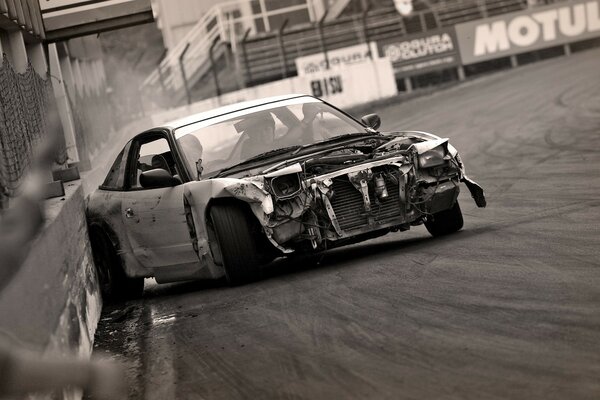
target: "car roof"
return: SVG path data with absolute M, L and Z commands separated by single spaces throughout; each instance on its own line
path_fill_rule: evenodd
M 266 104 L 287 100 L 300 97 L 306 97 L 313 98 L 315 97 L 305 94 L 288 94 L 284 95 L 267 97 L 254 100 L 240 102 L 220 107 L 181 118 L 163 124 L 162 127 L 170 129 L 174 129 L 197 122 L 233 112 Z

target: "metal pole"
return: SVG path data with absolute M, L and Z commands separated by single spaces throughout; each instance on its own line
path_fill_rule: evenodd
M 327 53 L 327 49 L 324 37 L 323 30 L 323 24 L 327 16 L 329 9 L 326 9 L 323 15 L 317 24 L 317 30 L 319 37 L 321 52 L 323 53 L 325 61 L 325 65 L 327 70 L 330 68 L 329 61 Z
M 248 28 L 245 33 L 240 43 L 241 49 L 242 47 L 242 55 L 244 62 L 245 67 L 247 76 L 247 82 L 245 83 L 252 83 L 252 79 L 251 70 L 248 59 L 246 48 L 246 42 L 247 38 L 251 31 L 251 28 Z
M 288 69 L 285 49 L 283 41 L 283 33 L 290 19 L 285 19 L 285 20 L 279 29 L 277 33 L 278 44 L 279 48 L 279 54 L 281 63 L 282 71 L 282 78 L 287 78 L 288 74 Z
M 179 57 L 179 64 L 182 77 L 185 90 L 186 94 L 187 102 L 188 105 L 191 104 L 191 97 L 190 90 L 188 86 L 188 83 L 183 62 L 184 57 L 188 49 L 189 49 L 190 43 L 188 42 Z
M 209 49 L 209 58 L 210 60 L 212 73 L 215 85 L 217 98 L 221 95 L 221 92 L 218 79 L 218 73 L 216 67 L 216 65 L 214 59 L 214 49 L 219 42 L 220 37 L 216 37 L 213 41 Z

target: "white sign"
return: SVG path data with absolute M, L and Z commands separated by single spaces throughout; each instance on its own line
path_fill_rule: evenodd
M 383 47 L 384 54 L 391 59 L 392 63 L 412 60 L 418 58 L 437 55 L 443 53 L 449 52 L 454 50 L 454 44 L 450 35 L 444 32 L 444 33 L 437 34 L 425 37 L 421 37 L 413 40 L 390 44 Z
M 467 64 L 544 48 L 600 36 L 600 0 L 579 1 L 557 3 L 550 6 L 535 8 L 523 12 L 513 13 L 487 19 L 459 24 L 456 27 L 462 61 Z
M 333 50 L 327 52 L 327 59 L 329 62 L 329 69 L 334 69 L 362 63 L 373 58 L 377 58 L 377 47 L 375 42 L 371 42 L 369 46 L 365 43 Z M 295 59 L 298 75 L 301 76 L 327 71 L 327 64 L 323 53 L 319 53 L 308 56 L 300 57 Z

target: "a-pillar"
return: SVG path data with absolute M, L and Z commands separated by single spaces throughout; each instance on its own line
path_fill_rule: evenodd
M 67 89 L 65 83 L 65 76 L 68 75 L 63 73 L 56 43 L 53 43 L 48 46 L 48 51 L 50 66 L 50 71 L 52 78 L 52 85 L 64 134 L 67 154 L 70 163 L 78 163 L 80 160 L 77 148 L 75 130 L 75 126 L 73 120 L 72 112 L 67 95 Z

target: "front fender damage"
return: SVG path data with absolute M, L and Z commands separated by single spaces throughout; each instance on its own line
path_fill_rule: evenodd
M 303 192 L 290 200 L 274 203 L 272 195 L 266 190 L 264 180 L 261 176 L 256 178 L 236 180 L 225 186 L 224 190 L 236 198 L 244 201 L 248 203 L 253 213 L 259 221 L 263 228 L 265 234 L 271 243 L 277 248 L 284 253 L 290 253 L 294 251 L 281 245 L 302 232 L 304 225 L 299 220 L 308 209 L 312 200 L 310 195 Z
M 315 153 L 299 163 L 265 171 L 265 175 L 242 178 L 219 178 L 193 183 L 186 194 L 193 209 L 206 211 L 211 200 L 221 197 L 231 197 L 247 203 L 270 243 L 284 254 L 298 250 L 320 250 L 366 237 L 373 237 L 390 231 L 403 230 L 423 223 L 428 216 L 452 208 L 459 194 L 459 182 L 465 183 L 477 205 L 484 208 L 486 204 L 483 188 L 466 176 L 464 166 L 457 151 L 446 139 L 419 132 L 415 135 L 404 135 L 391 140 L 386 145 L 375 148 L 367 160 L 356 155 L 360 150 L 345 149 L 331 156 L 326 153 Z M 206 237 L 206 216 L 195 211 L 194 219 L 201 218 L 203 235 L 199 235 L 199 248 L 210 248 L 210 239 L 201 242 L 200 236 Z

